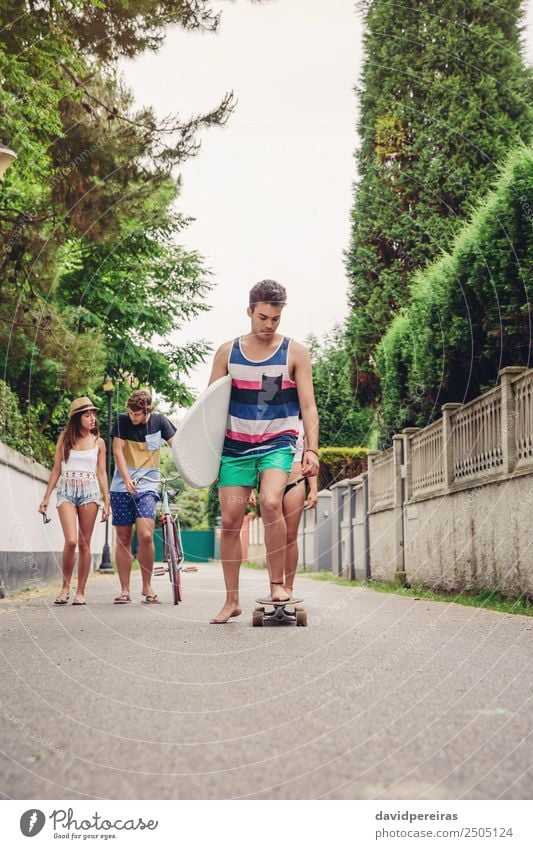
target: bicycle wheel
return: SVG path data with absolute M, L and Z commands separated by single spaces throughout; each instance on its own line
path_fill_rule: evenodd
M 173 601 L 176 606 L 183 598 L 182 594 L 181 577 L 180 560 L 178 551 L 176 530 L 172 521 L 169 521 L 167 526 L 168 534 L 168 544 L 167 542 L 168 554 L 169 576 L 172 585 Z

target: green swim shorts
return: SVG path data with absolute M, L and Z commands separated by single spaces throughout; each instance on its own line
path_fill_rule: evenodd
M 259 474 L 267 469 L 280 469 L 289 474 L 293 463 L 294 451 L 289 447 L 285 447 L 257 456 L 236 457 L 222 456 L 219 473 L 218 487 L 236 486 L 255 487 L 258 482 Z

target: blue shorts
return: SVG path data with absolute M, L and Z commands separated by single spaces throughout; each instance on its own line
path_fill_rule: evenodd
M 113 526 L 130 526 L 134 524 L 136 520 L 142 518 L 155 520 L 156 516 L 156 505 L 159 498 L 159 494 L 155 492 L 151 491 L 144 492 L 137 495 L 132 495 L 127 492 L 115 492 L 111 491 L 110 496 Z
M 101 500 L 100 495 L 69 495 L 65 493 L 57 493 L 57 507 L 64 503 L 71 503 L 77 508 L 87 505 L 91 503 L 96 503 L 99 507 Z

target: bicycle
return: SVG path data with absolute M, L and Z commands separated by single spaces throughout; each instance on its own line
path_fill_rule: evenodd
M 171 479 L 162 479 L 162 497 L 163 505 L 161 518 L 164 555 L 167 561 L 167 565 L 172 588 L 174 605 L 178 605 L 183 599 L 181 579 L 181 564 L 185 561 L 178 515 L 174 517 L 170 509 L 168 495 L 167 484 Z
M 154 576 L 161 576 L 167 571 L 171 582 L 174 606 L 184 599 L 181 580 L 181 564 L 185 561 L 178 515 L 175 518 L 170 509 L 169 495 L 167 485 L 176 478 L 165 478 L 161 476 L 161 497 L 162 503 L 161 522 L 163 545 L 163 555 L 167 565 L 163 567 L 154 567 Z M 136 483 L 140 480 L 142 476 L 136 478 Z

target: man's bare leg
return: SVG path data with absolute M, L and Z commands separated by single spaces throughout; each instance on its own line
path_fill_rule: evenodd
M 136 526 L 138 545 L 138 553 L 137 558 L 139 562 L 142 580 L 142 595 L 146 596 L 155 597 L 152 587 L 151 582 L 154 564 L 155 551 L 154 542 L 154 536 L 155 520 L 147 518 L 138 518 L 136 521 Z
M 219 487 L 219 497 L 221 508 L 221 555 L 226 591 L 226 599 L 224 605 L 217 615 L 211 620 L 211 624 L 223 624 L 233 617 L 238 616 L 242 612 L 239 603 L 239 573 L 242 560 L 242 552 L 240 534 L 246 508 L 252 487 Z
M 130 596 L 130 580 L 132 564 L 131 546 L 132 532 L 132 526 L 127 525 L 115 527 L 117 539 L 116 550 L 116 559 L 117 569 L 121 586 L 121 593 Z
M 284 582 L 285 551 L 287 538 L 287 533 L 282 504 L 284 491 L 289 476 L 282 469 L 266 469 L 261 473 L 260 498 L 261 516 L 264 522 L 266 554 L 271 586 L 271 597 L 273 601 L 282 601 L 289 600 L 289 596 L 283 586 Z

